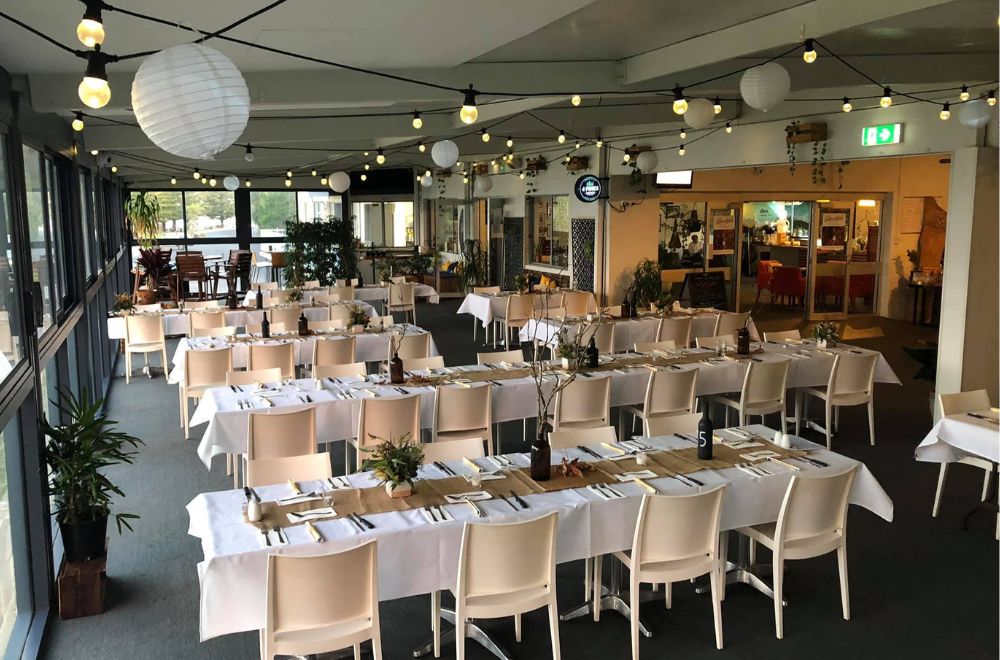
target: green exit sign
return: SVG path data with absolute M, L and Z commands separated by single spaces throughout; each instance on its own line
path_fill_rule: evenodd
M 888 124 L 869 126 L 865 127 L 862 132 L 862 146 L 875 146 L 896 144 L 901 142 L 903 125 L 899 123 Z

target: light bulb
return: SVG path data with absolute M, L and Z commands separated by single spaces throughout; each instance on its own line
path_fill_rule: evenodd
M 603 147 L 603 140 L 599 139 L 598 139 L 595 144 L 595 145 L 598 149 Z
M 430 169 L 427 169 L 425 172 L 425 176 L 429 176 L 428 177 L 432 176 L 432 173 Z
M 806 39 L 804 46 L 803 59 L 806 63 L 810 64 L 816 61 L 817 56 L 812 39 Z
M 678 155 L 680 156 L 684 156 L 686 152 L 684 145 L 685 144 L 681 144 L 678 149 Z
M 104 107 L 110 101 L 111 95 L 111 91 L 107 80 L 88 76 L 84 77 L 78 88 L 78 95 L 81 101 L 90 108 L 98 109 Z
M 105 38 L 105 31 L 102 23 L 97 20 L 91 19 L 84 17 L 78 25 L 76 32 L 79 41 L 88 48 L 92 48 L 103 43 Z
M 941 110 L 939 114 L 940 119 L 944 121 L 948 120 L 951 116 L 950 107 L 950 103 L 944 103 Z
M 360 176 L 360 180 L 362 181 L 366 181 L 367 179 L 367 174 L 362 173 Z
M 73 130 L 79 132 L 84 129 L 84 125 L 83 116 L 81 112 L 74 112 L 75 118 L 72 120 L 71 125 Z
M 113 165 L 111 168 L 111 172 L 113 173 L 117 173 L 118 169 L 117 166 Z
M 682 129 L 679 135 L 680 138 L 682 139 L 686 139 L 687 137 L 687 135 L 686 130 Z
M 994 90 L 990 90 L 987 94 L 986 99 L 987 104 L 992 107 L 996 105 L 997 101 L 996 94 Z
M 629 152 L 625 152 L 623 158 L 623 162 L 627 163 L 631 160 L 631 156 Z
M 209 184 L 211 187 L 215 187 L 217 184 L 217 182 L 215 178 L 214 177 L 209 180 Z
M 570 160 L 570 155 L 569 157 L 568 155 L 564 157 L 564 161 L 565 163 L 569 163 L 571 159 Z
M 386 159 L 382 149 L 380 148 L 377 153 L 376 158 L 376 163 L 380 165 L 385 163 Z
M 508 148 L 512 148 L 514 144 L 514 142 L 511 137 L 508 137 L 506 141 L 506 145 Z
M 688 110 L 688 104 L 683 93 L 683 89 L 679 86 L 675 86 L 673 93 L 674 93 L 673 110 L 674 114 L 682 115 Z
M 246 162 L 253 162 L 254 156 L 251 145 L 248 144 L 245 149 L 245 153 L 244 158 Z
M 328 182 L 328 180 L 326 177 L 322 177 L 320 180 L 320 184 L 324 186 L 326 186 Z
M 473 124 L 478 118 L 478 110 L 476 106 L 476 92 L 470 83 L 468 90 L 466 89 L 462 107 L 459 114 L 462 122 L 466 124 Z
M 564 132 L 560 130 L 560 133 L 557 139 L 558 143 L 563 144 L 566 140 L 566 136 Z
M 250 181 L 249 179 L 245 181 L 245 187 L 250 188 L 252 185 L 251 179 Z
M 574 106 L 578 106 L 582 103 L 582 99 L 580 95 L 573 95 L 570 100 L 572 105 Z
M 723 109 L 719 97 L 716 97 L 713 102 L 713 110 L 716 115 L 721 113 Z
M 423 126 L 423 122 L 419 112 L 413 112 L 413 118 L 411 124 L 414 129 L 419 129 Z
M 426 151 L 426 147 L 423 143 L 419 143 L 421 144 L 418 144 L 418 151 L 422 153 L 423 153 Z
M 368 151 L 364 151 L 363 154 L 365 157 L 369 156 L 369 152 Z
M 90 152 L 91 155 L 96 156 L 98 155 L 99 151 L 100 150 L 94 149 L 93 148 Z
M 885 87 L 883 91 L 883 95 L 880 101 L 880 106 L 883 108 L 887 108 L 892 105 L 891 88 Z
M 525 177 L 526 176 L 524 172 L 522 172 L 519 174 L 519 178 L 523 180 Z
M 199 171 L 200 170 L 195 169 L 193 173 L 193 177 L 195 180 L 199 180 L 203 178 L 202 177 Z
M 487 130 L 485 128 L 481 130 L 481 138 L 484 143 L 488 143 L 490 141 L 491 137 Z
M 366 163 L 364 164 L 364 168 L 367 172 L 367 170 L 370 170 L 370 164 Z
M 469 179 L 467 176 L 463 176 L 463 184 L 467 184 L 469 183 Z
M 291 178 L 293 176 L 293 172 L 291 170 L 287 170 L 289 171 L 286 171 L 286 176 L 287 178 Z
M 316 175 L 317 177 L 317 172 L 314 168 L 312 171 L 311 169 L 311 176 L 315 177 Z
M 727 134 L 731 134 L 733 130 L 733 128 L 730 122 L 727 122 L 725 126 L 725 130 Z
M 291 179 L 287 179 L 287 177 L 284 183 L 284 185 L 287 187 L 291 187 L 292 183 Z
M 494 166 L 498 163 L 497 162 L 495 158 L 491 160 L 491 165 Z
M 575 151 L 576 150 L 580 149 L 581 145 L 579 141 L 577 141 L 574 146 Z
M 200 181 L 203 184 L 207 184 L 207 178 L 203 177 L 202 177 Z
M 172 177 L 170 181 L 171 185 L 176 185 L 177 181 L 177 179 Z
M 969 100 L 970 96 L 967 86 L 963 85 L 960 92 L 959 97 L 960 101 L 964 102 Z
M 854 108 L 848 97 L 844 97 L 843 100 L 842 110 L 846 113 L 849 112 Z

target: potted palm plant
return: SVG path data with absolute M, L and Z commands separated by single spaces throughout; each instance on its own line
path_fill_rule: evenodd
M 134 193 L 125 205 L 125 213 L 131 233 L 141 247 L 147 249 L 155 245 L 155 239 L 159 231 L 159 219 L 160 207 L 158 199 L 154 194 L 142 191 Z
M 396 442 L 391 438 L 384 440 L 370 436 L 379 442 L 374 448 L 365 450 L 372 455 L 363 461 L 363 469 L 372 471 L 385 487 L 388 495 L 392 498 L 406 497 L 412 494 L 413 481 L 416 477 L 419 468 L 423 461 L 424 455 L 419 443 L 414 442 L 407 432 Z
M 104 555 L 108 519 L 113 515 L 119 534 L 124 527 L 131 531 L 130 521 L 139 518 L 134 513 L 111 513 L 112 497 L 125 495 L 105 474 L 106 468 L 116 465 L 133 463 L 137 452 L 131 450 L 142 444 L 142 440 L 115 429 L 118 423 L 106 416 L 103 399 L 92 400 L 86 389 L 78 399 L 68 390 L 62 389 L 57 406 L 64 422 L 53 426 L 47 418 L 42 420 L 43 430 L 48 439 L 43 448 L 43 456 L 49 471 L 49 490 L 54 499 L 55 514 L 62 536 L 67 560 L 71 562 L 87 561 Z

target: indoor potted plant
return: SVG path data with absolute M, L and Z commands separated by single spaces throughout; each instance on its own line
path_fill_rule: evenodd
M 53 426 L 47 418 L 42 420 L 43 430 L 48 439 L 43 448 L 43 456 L 49 471 L 49 490 L 54 499 L 54 512 L 61 531 L 67 561 L 80 562 L 104 556 L 108 518 L 113 515 L 120 535 L 123 527 L 132 530 L 129 521 L 139 517 L 133 513 L 111 513 L 111 498 L 125 495 L 105 474 L 105 469 L 113 465 L 133 463 L 137 452 L 131 450 L 143 443 L 140 439 L 116 430 L 117 421 L 107 418 L 102 399 L 92 400 L 85 389 L 78 400 L 69 390 L 62 389 L 57 407 L 64 422 Z
M 372 436 L 368 436 L 380 442 L 373 448 L 363 450 L 370 453 L 370 457 L 365 459 L 362 466 L 364 470 L 371 470 L 384 486 L 390 498 L 406 497 L 412 494 L 413 482 L 422 463 L 424 455 L 420 444 L 412 441 L 410 434 L 406 433 L 397 442 L 390 438 L 385 440 Z
M 145 276 L 144 287 L 137 292 L 141 302 L 150 303 L 157 301 L 159 287 L 162 280 L 173 269 L 169 261 L 169 253 L 154 247 L 152 248 L 140 248 L 136 264 L 143 269 Z
M 368 324 L 370 319 L 366 311 L 360 306 L 356 304 L 351 304 L 348 309 L 348 322 L 353 333 L 358 334 L 362 333 L 364 329 Z
M 526 293 L 529 287 L 529 279 L 527 274 L 522 272 L 514 276 L 513 283 L 514 290 L 518 293 Z
M 813 335 L 817 342 L 818 348 L 826 348 L 828 345 L 833 346 L 838 339 L 837 328 L 836 324 L 827 321 L 818 323 L 813 330 Z
M 127 316 L 135 311 L 135 305 L 130 294 L 128 293 L 120 293 L 115 295 L 113 306 L 113 311 L 116 315 L 123 316 Z
M 158 199 L 154 193 L 148 193 L 144 191 L 134 193 L 125 204 L 125 216 L 132 234 L 139 246 L 148 249 L 155 244 L 155 239 L 160 229 L 159 219 L 160 207 Z
M 636 266 L 633 272 L 633 282 L 631 287 L 632 295 L 630 302 L 637 309 L 647 308 L 659 298 L 662 292 L 662 281 L 659 265 L 652 260 L 643 258 Z

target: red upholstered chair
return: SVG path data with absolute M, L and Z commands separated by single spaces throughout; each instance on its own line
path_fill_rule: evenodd
M 756 299 L 759 301 L 761 295 L 764 290 L 770 290 L 770 286 L 773 272 L 776 268 L 781 266 L 781 262 L 774 260 L 759 260 L 757 269 L 756 282 L 757 294 Z
M 776 267 L 772 275 L 770 286 L 772 301 L 780 296 L 783 303 L 785 298 L 790 298 L 793 305 L 800 305 L 804 299 L 806 287 L 806 283 L 801 271 L 798 267 L 782 267 Z
M 849 301 L 852 302 L 857 299 L 862 299 L 866 304 L 870 304 L 874 297 L 875 285 L 875 274 L 856 274 L 850 276 L 849 283 Z
M 818 302 L 824 301 L 826 297 L 833 296 L 838 302 L 842 301 L 843 291 L 843 277 L 832 275 L 819 275 L 816 277 L 815 292 Z

